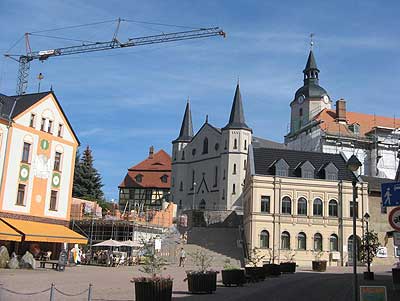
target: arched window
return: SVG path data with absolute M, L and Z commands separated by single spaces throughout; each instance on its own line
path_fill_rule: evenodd
M 203 143 L 203 154 L 207 154 L 208 152 L 208 138 L 206 138 L 208 137 L 204 138 Z
M 234 144 L 233 149 L 237 149 L 237 139 L 234 139 Z
M 244 150 L 247 150 L 247 140 L 245 140 L 244 143 Z
M 285 232 L 282 232 L 281 237 L 281 249 L 288 250 L 290 249 L 290 235 L 287 231 L 283 231 Z
M 267 230 L 262 230 L 260 234 L 260 248 L 269 248 L 269 234 Z
M 213 188 L 214 187 L 216 187 L 218 183 L 218 166 L 215 166 L 214 182 Z
M 236 174 L 236 164 L 233 164 L 233 174 Z
M 178 209 L 182 209 L 182 200 L 179 200 L 179 202 Z
M 289 197 L 285 196 L 282 200 L 282 206 L 281 210 L 282 214 L 291 214 L 291 199 Z
M 304 232 L 300 232 L 298 235 L 298 239 L 297 248 L 299 250 L 306 250 L 306 234 Z
M 300 117 L 303 116 L 303 108 L 300 108 L 299 111 L 299 115 Z
M 181 180 L 180 185 L 180 186 L 179 190 L 182 191 L 183 191 L 183 182 Z
M 337 201 L 332 199 L 332 200 L 329 201 L 329 216 L 336 217 L 338 216 L 338 205 Z
M 204 210 L 206 207 L 206 203 L 204 199 L 202 199 L 199 205 L 199 209 L 200 209 Z
M 182 158 L 180 159 L 185 160 L 185 151 L 182 151 Z
M 338 236 L 336 234 L 332 234 L 330 237 L 330 251 L 338 251 Z
M 245 158 L 244 163 L 244 168 L 246 171 L 247 165 L 247 160 Z
M 314 236 L 314 251 L 321 251 L 323 250 L 322 245 L 322 235 L 320 233 L 316 233 Z
M 323 214 L 323 204 L 321 199 L 317 198 L 314 200 L 313 207 L 313 215 L 316 216 L 322 216 Z
M 192 170 L 192 183 L 191 181 L 192 185 L 191 190 L 193 190 L 195 185 L 195 170 Z
M 300 215 L 307 215 L 307 200 L 303 197 L 302 197 L 298 199 L 297 214 Z
M 234 183 L 233 185 L 232 194 L 236 194 L 236 187 Z

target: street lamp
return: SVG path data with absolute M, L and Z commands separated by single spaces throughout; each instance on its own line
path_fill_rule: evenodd
M 366 243 L 367 259 L 368 275 L 370 275 L 370 253 L 369 236 L 369 230 L 368 225 L 369 227 L 369 221 L 370 215 L 367 213 L 365 213 L 364 218 L 364 220 L 366 224 Z
M 353 263 L 353 299 L 356 301 L 358 300 L 358 289 L 357 266 L 357 250 L 356 227 L 356 209 L 357 187 L 357 178 L 352 181 L 353 192 L 352 209 L 353 232 L 352 239 L 353 247 L 352 245 L 353 260 L 352 265 Z M 352 172 L 356 172 L 362 165 L 362 164 L 354 154 L 349 158 L 346 164 L 347 169 Z M 358 205 L 357 208 L 358 210 Z
M 193 182 L 193 193 L 192 206 L 192 210 L 194 210 L 195 199 L 196 187 L 196 182 Z

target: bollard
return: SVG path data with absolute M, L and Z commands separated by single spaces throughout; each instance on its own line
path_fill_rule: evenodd
M 2 297 L 3 293 L 3 284 L 0 283 L 0 301 L 3 301 L 3 295 Z
M 54 301 L 55 300 L 54 296 L 55 298 L 55 284 L 53 283 L 51 284 L 50 295 L 50 301 Z
M 90 282 L 88 292 L 88 301 L 92 301 L 92 285 Z

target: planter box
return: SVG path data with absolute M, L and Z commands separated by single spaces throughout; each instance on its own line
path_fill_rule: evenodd
M 313 271 L 324 272 L 326 271 L 327 261 L 312 261 L 312 267 Z
M 245 282 L 245 277 L 244 270 L 240 269 L 233 269 L 231 270 L 222 270 L 222 281 L 225 286 L 232 286 L 230 285 L 242 286 Z
M 252 282 L 256 282 L 265 280 L 265 272 L 263 267 L 245 267 L 245 271 L 246 275 Z
M 374 273 L 372 272 L 365 272 L 363 273 L 364 279 L 365 280 L 374 280 Z
M 172 293 L 173 281 L 168 279 L 163 279 L 159 281 L 153 281 L 135 282 L 135 301 L 171 301 L 172 297 Z
M 400 290 L 400 268 L 394 268 L 392 269 L 392 273 L 393 285 L 395 290 Z
M 295 273 L 296 269 L 296 263 L 294 262 L 282 262 L 284 263 L 280 263 L 280 272 L 283 273 Z
M 281 274 L 280 265 L 276 264 L 264 264 L 263 266 L 264 272 L 267 277 L 275 276 L 280 276 Z
M 194 293 L 206 293 L 210 294 L 216 290 L 217 272 L 207 272 L 205 273 L 187 273 L 188 289 L 189 292 Z

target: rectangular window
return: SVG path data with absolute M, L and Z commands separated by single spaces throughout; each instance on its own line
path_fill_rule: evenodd
M 54 170 L 56 171 L 60 171 L 61 163 L 61 158 L 62 154 L 58 152 L 55 153 L 54 166 Z
M 23 206 L 25 205 L 25 193 L 26 185 L 22 184 L 20 184 L 18 185 L 18 189 L 16 205 Z
M 43 131 L 45 130 L 45 124 L 46 120 L 47 119 L 43 118 L 41 120 L 41 125 L 40 130 Z
M 50 119 L 48 122 L 48 126 L 47 131 L 48 133 L 52 133 L 52 123 L 53 123 Z
M 236 187 L 234 183 L 233 185 L 232 194 L 236 194 Z
M 276 171 L 276 175 L 279 176 L 287 177 L 288 175 L 288 171 L 285 169 L 277 169 Z
M 32 113 L 30 119 L 30 125 L 29 126 L 33 128 L 35 127 L 35 114 Z
M 350 217 L 353 217 L 353 203 L 351 200 L 350 205 Z M 356 218 L 358 218 L 358 202 L 355 202 L 355 210 Z
M 305 170 L 307 171 L 304 171 L 303 178 L 307 178 L 310 179 L 314 178 L 314 172 L 309 170 Z
M 29 163 L 30 153 L 30 149 L 31 145 L 29 143 L 25 142 L 24 143 L 23 147 L 22 162 Z
M 62 137 L 63 135 L 63 125 L 61 124 L 59 124 L 58 131 L 57 137 L 58 135 L 58 137 Z M 175 159 L 176 161 L 176 158 Z
M 270 196 L 261 196 L 261 212 L 266 213 L 270 213 Z
M 51 192 L 50 201 L 50 205 L 49 210 L 56 211 L 57 209 L 57 203 L 58 191 L 52 190 Z
M 215 170 L 214 183 L 213 187 L 216 187 L 218 183 L 218 168 L 219 167 L 215 166 Z

